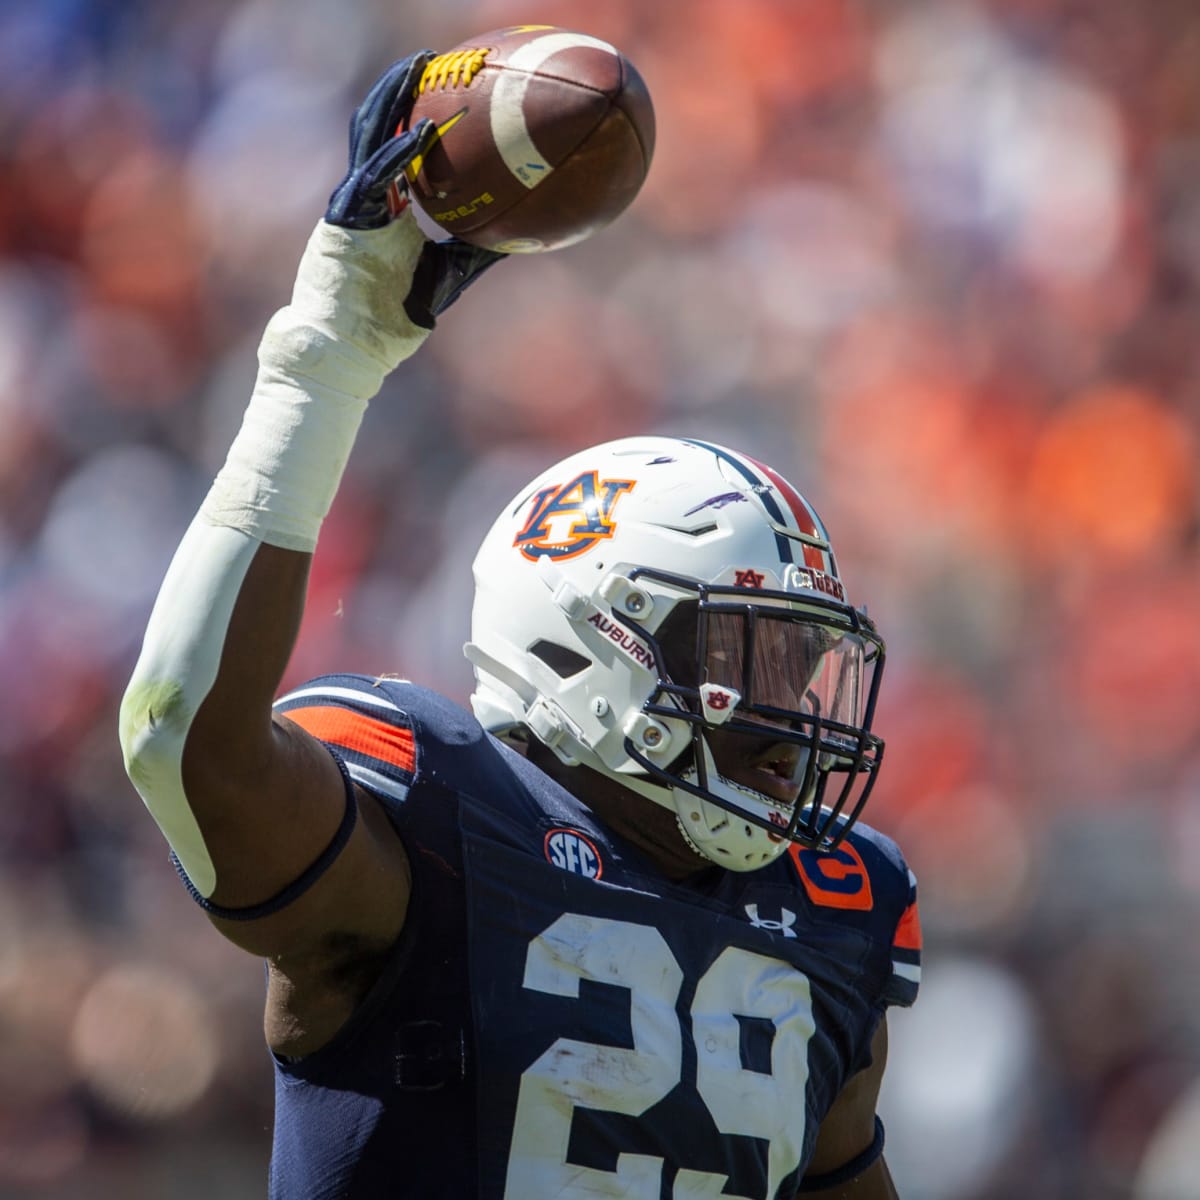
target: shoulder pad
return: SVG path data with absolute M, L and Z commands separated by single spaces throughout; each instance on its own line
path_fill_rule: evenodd
M 873 828 L 858 823 L 839 848 L 825 853 L 793 846 L 788 853 L 808 899 L 815 908 L 833 910 L 871 927 L 876 938 L 891 939 L 891 974 L 882 996 L 885 1004 L 908 1006 L 915 1000 L 920 978 L 921 934 L 917 896 L 916 879 L 895 842 Z
M 325 743 L 346 766 L 353 780 L 372 791 L 395 800 L 404 800 L 417 771 L 417 747 L 410 715 L 369 677 L 354 675 L 328 675 L 309 681 L 275 701 L 274 710 Z

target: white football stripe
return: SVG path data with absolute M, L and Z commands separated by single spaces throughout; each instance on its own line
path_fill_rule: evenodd
M 892 965 L 894 975 L 909 982 L 919 983 L 921 979 L 921 967 L 897 962 L 894 959 Z
M 526 188 L 533 189 L 552 172 L 553 168 L 543 157 L 532 142 L 523 112 L 524 99 L 535 71 L 550 57 L 567 49 L 587 47 L 618 55 L 616 48 L 600 39 L 577 33 L 555 33 L 536 38 L 518 49 L 509 57 L 507 65 L 515 69 L 499 71 L 493 91 L 490 114 L 493 139 L 508 169 Z

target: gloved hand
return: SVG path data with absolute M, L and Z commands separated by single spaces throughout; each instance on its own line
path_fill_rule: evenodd
M 439 135 L 435 124 L 426 118 L 401 135 L 395 132 L 410 113 L 424 69 L 436 55 L 425 49 L 394 63 L 381 75 L 350 120 L 348 172 L 332 194 L 325 216 L 326 223 L 356 230 L 381 229 L 402 212 L 406 204 L 397 209 L 389 198 L 395 184 L 402 194 L 408 187 L 403 173 L 413 161 L 427 153 Z M 436 317 L 446 310 L 476 278 L 505 255 L 453 239 L 427 243 L 422 252 L 404 306 L 409 319 L 423 328 L 433 329 Z
M 330 224 L 358 230 L 382 228 L 397 215 L 387 200 L 390 190 L 413 160 L 425 153 L 438 137 L 435 123 L 425 119 L 407 132 L 396 137 L 397 129 L 410 112 L 421 76 L 435 54 L 425 49 L 394 63 L 380 76 L 351 118 L 349 134 L 349 167 L 346 175 L 332 194 L 324 219 Z

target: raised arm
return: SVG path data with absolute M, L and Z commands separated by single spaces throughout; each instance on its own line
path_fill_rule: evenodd
M 407 903 L 408 877 L 402 848 L 370 797 L 355 793 L 326 749 L 291 722 L 272 719 L 271 707 L 298 631 L 311 556 L 366 407 L 388 373 L 420 347 L 439 313 L 499 255 L 452 243 L 431 243 L 420 231 L 394 182 L 437 134 L 428 121 L 401 137 L 394 136 L 431 54 L 424 52 L 395 64 L 380 78 L 351 121 L 350 166 L 304 251 L 290 303 L 271 318 L 259 349 L 260 368 L 245 419 L 220 473 L 175 555 L 150 618 L 143 649 L 121 707 L 120 735 L 129 776 L 165 835 L 195 894 L 223 933 L 248 950 L 280 960 L 322 959 L 333 946 L 383 947 L 398 935 Z

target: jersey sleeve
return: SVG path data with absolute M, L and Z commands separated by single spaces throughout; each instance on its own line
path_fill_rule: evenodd
M 921 938 L 916 879 L 896 842 L 879 831 L 859 822 L 838 848 L 826 852 L 793 846 L 788 853 L 812 910 L 866 936 L 871 942 L 871 977 L 874 1000 L 881 1007 L 913 1005 L 920 983 Z
M 922 938 L 917 897 L 917 884 L 915 875 L 909 868 L 907 872 L 908 884 L 908 900 L 895 929 L 891 951 L 892 971 L 884 992 L 884 1004 L 905 1007 L 911 1006 L 916 999 L 920 983 Z
M 387 801 L 404 802 L 417 772 L 417 747 L 412 722 L 406 712 L 370 677 L 353 675 L 333 675 L 317 678 L 282 696 L 274 705 L 274 712 L 297 724 L 325 744 L 344 765 L 353 781 Z

